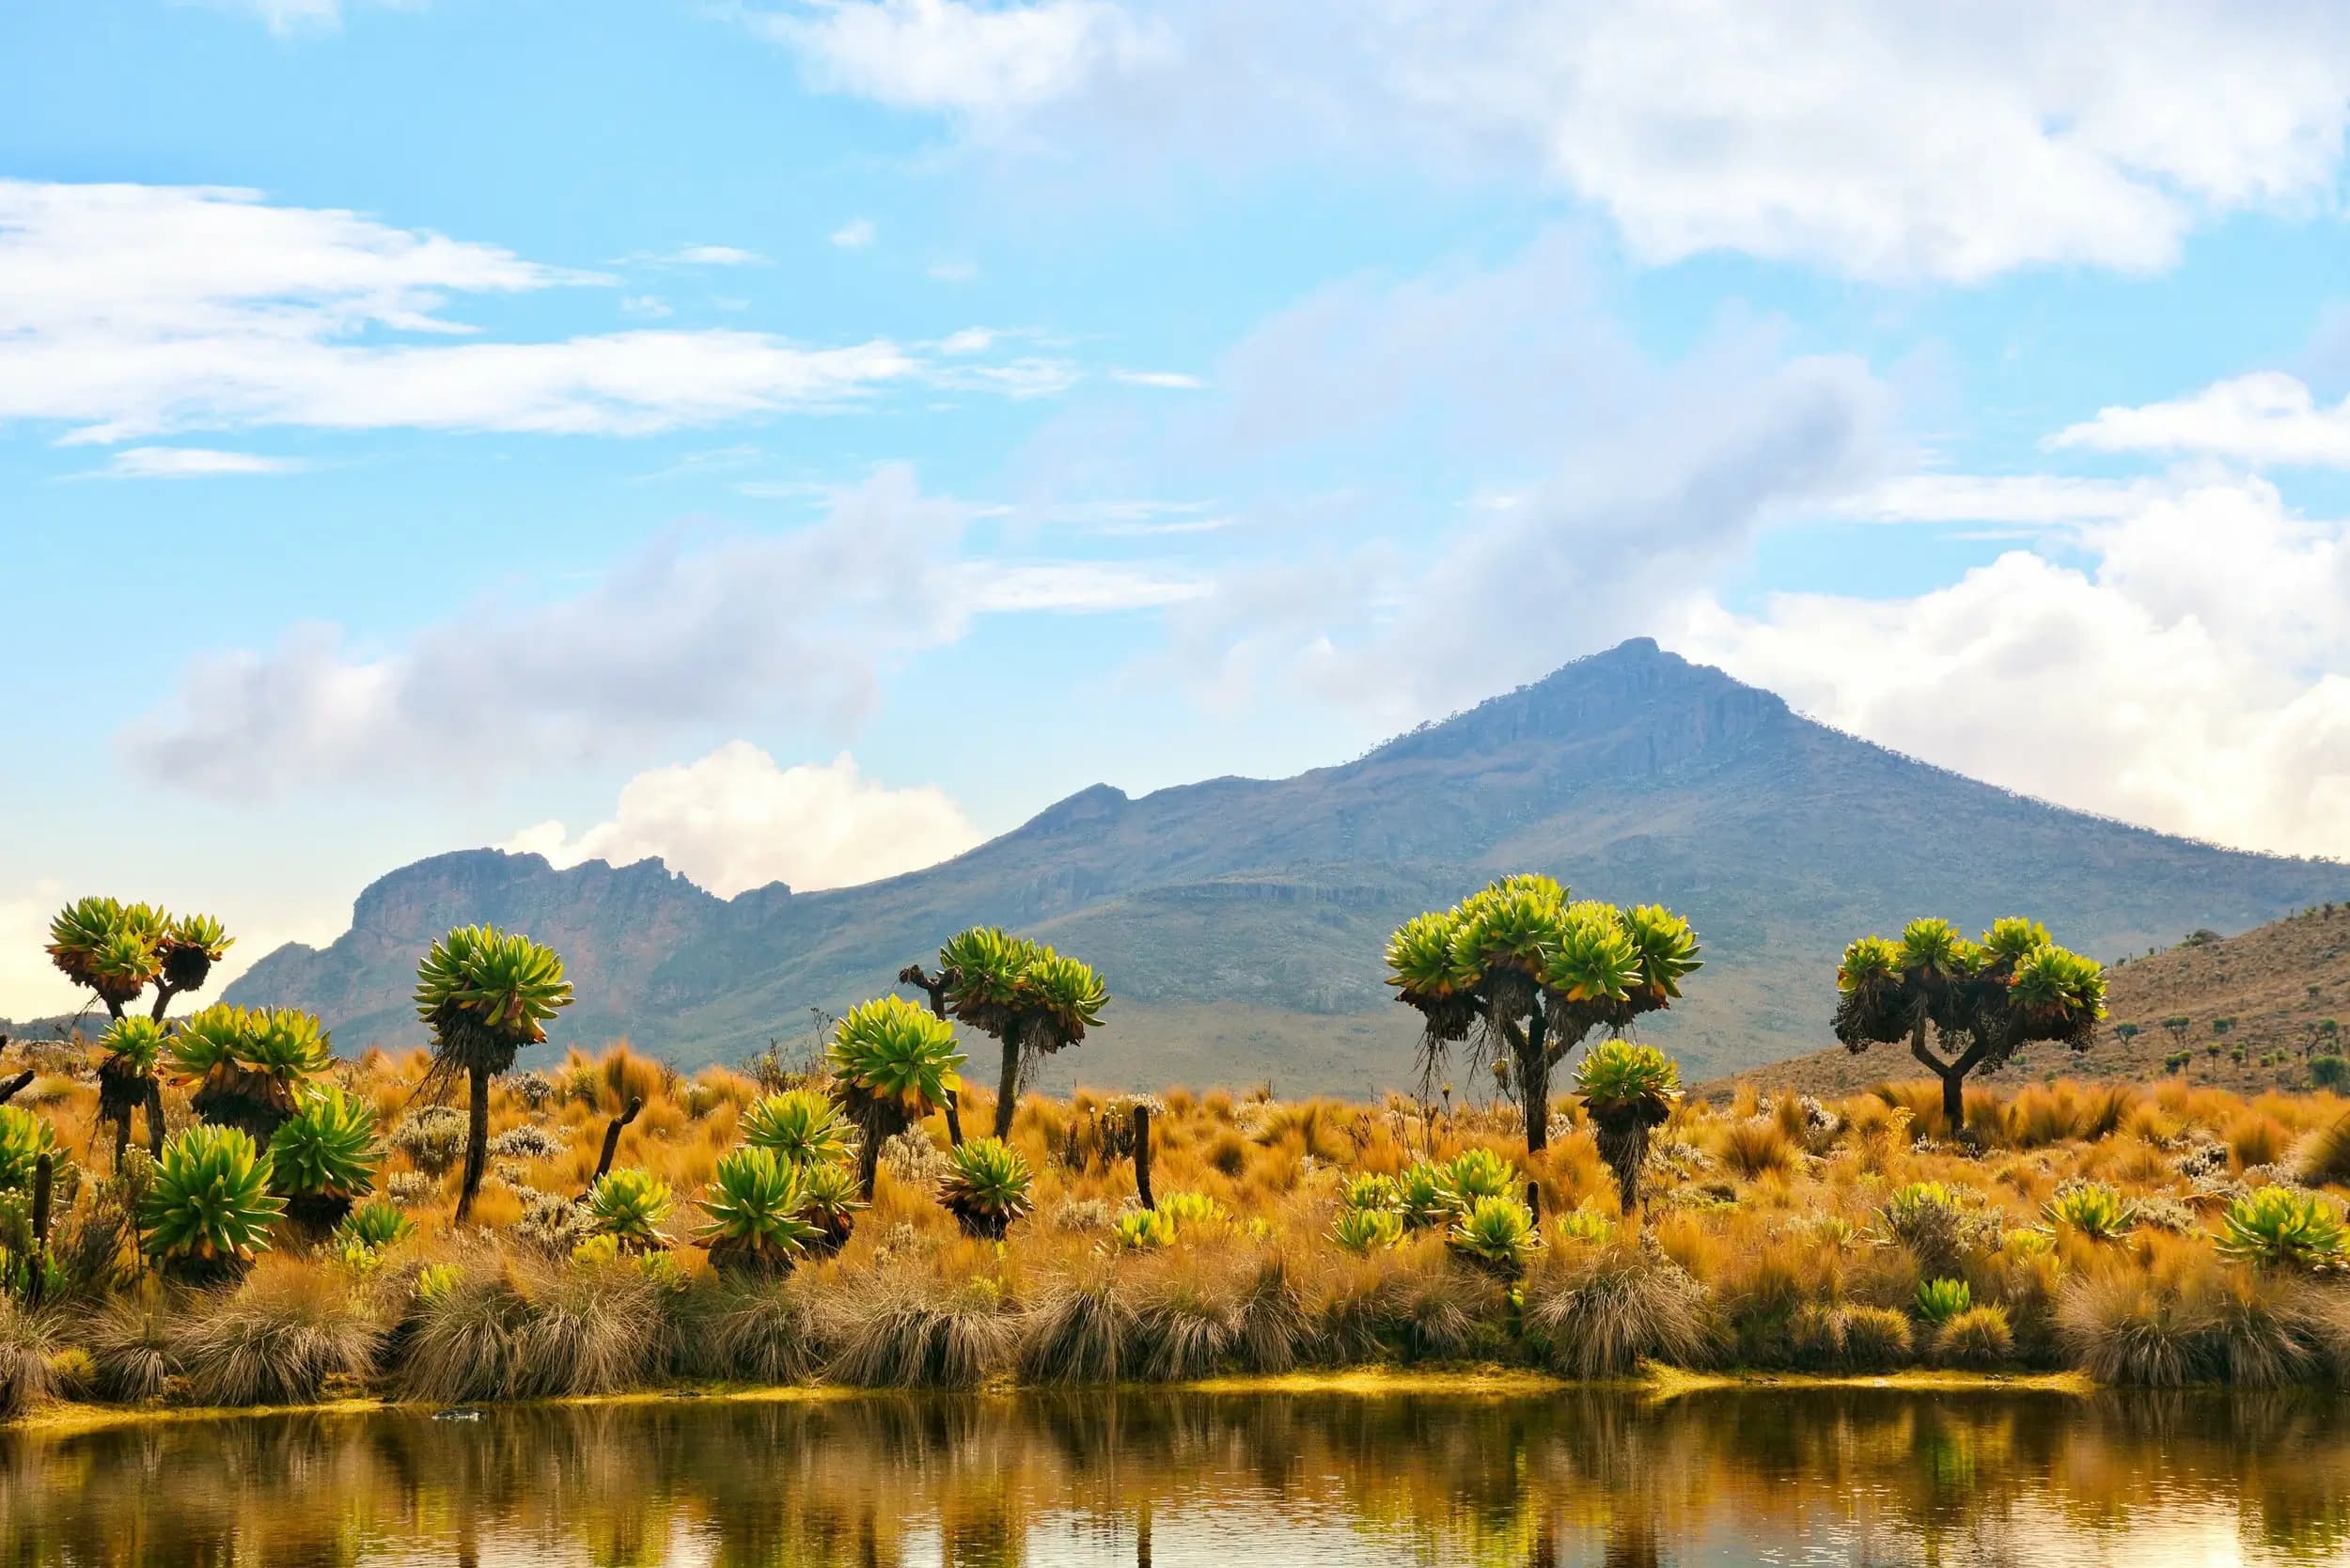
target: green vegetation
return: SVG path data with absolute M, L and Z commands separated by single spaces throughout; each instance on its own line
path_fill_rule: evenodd
M 272 1169 L 268 1155 L 258 1151 L 250 1135 L 237 1128 L 199 1124 L 169 1140 L 138 1212 L 141 1248 L 171 1277 L 201 1283 L 231 1277 L 271 1246 L 270 1231 L 285 1211 L 284 1201 L 269 1192 Z
M 901 972 L 900 982 L 920 986 L 931 996 L 936 1015 L 967 1024 L 998 1042 L 1002 1059 L 994 1137 L 1009 1137 L 1022 1083 L 1042 1058 L 1083 1041 L 1089 1028 L 1098 1027 L 1109 996 L 1100 977 L 1089 966 L 1046 947 L 990 926 L 960 932 L 940 949 L 936 974 L 925 974 L 917 964 Z
M 1010 1224 L 1029 1213 L 1032 1180 L 1027 1164 L 1018 1151 L 996 1138 L 970 1140 L 953 1149 L 948 1156 L 948 1170 L 940 1184 L 940 1201 L 955 1216 L 968 1235 L 1000 1240 Z
M 888 996 L 858 1006 L 839 1020 L 830 1050 L 829 1061 L 848 1110 L 861 1136 L 859 1187 L 869 1200 L 874 1191 L 881 1145 L 919 1118 L 943 1108 L 961 1086 L 959 1070 L 965 1059 L 956 1047 L 952 1026 L 901 998 Z
M 1596 901 L 1573 901 L 1567 888 L 1547 875 L 1521 874 L 1499 879 L 1449 910 L 1415 916 L 1386 944 L 1387 984 L 1423 1017 L 1421 1065 L 1424 1083 L 1441 1078 L 1454 1044 L 1468 1041 L 1477 1064 L 1493 1064 L 1524 1110 L 1528 1151 L 1537 1155 L 1547 1146 L 1553 1069 L 1597 1028 L 1622 1031 L 1639 1014 L 1666 1008 L 1681 995 L 1681 981 L 1700 965 L 1695 935 L 1684 919 L 1656 905 L 1622 909 Z
M 2029 1041 L 2054 1041 L 2082 1051 L 2092 1043 L 2104 1014 L 2105 980 L 2099 964 L 2053 945 L 2044 925 L 2017 916 L 1998 920 L 1979 942 L 1967 942 L 1947 919 L 1922 918 L 1910 922 L 1898 944 L 1878 936 L 1860 937 L 1846 948 L 1838 974 L 1837 1037 L 1856 1054 L 1874 1043 L 1908 1042 L 1913 1057 L 1942 1082 L 1944 1115 L 1955 1135 L 1966 1131 L 1963 1088 L 1969 1074 L 2004 1065 Z
M 521 1047 L 545 1040 L 545 1025 L 573 999 L 559 956 L 525 936 L 486 926 L 458 927 L 433 945 L 419 964 L 413 1005 L 433 1035 L 435 1057 L 434 1089 L 446 1088 L 461 1074 L 469 1082 L 469 1114 L 466 1155 L 456 1220 L 463 1226 L 478 1196 L 487 1155 L 490 1079 L 509 1071 Z

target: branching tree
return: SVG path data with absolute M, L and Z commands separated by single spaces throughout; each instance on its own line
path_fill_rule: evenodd
M 490 1079 L 511 1069 L 521 1047 L 546 1040 L 545 1024 L 573 999 L 559 955 L 525 935 L 477 925 L 454 929 L 434 944 L 420 964 L 414 1005 L 435 1037 L 435 1058 L 418 1094 L 445 1094 L 462 1074 L 469 1082 L 469 1126 L 466 1156 L 456 1223 L 467 1221 L 486 1166 Z
M 1414 917 L 1387 943 L 1388 984 L 1425 1019 L 1419 1059 L 1425 1086 L 1441 1077 L 1454 1044 L 1467 1043 L 1478 1065 L 1499 1064 L 1503 1080 L 1524 1107 L 1529 1154 L 1545 1148 L 1553 1068 L 1597 1029 L 1621 1033 L 1637 1015 L 1669 1007 L 1685 977 L 1700 965 L 1696 938 L 1685 919 L 1657 905 L 1623 909 L 1597 901 L 1576 901 L 1551 877 L 1522 873 L 1498 880 L 1451 909 Z
M 1979 943 L 1967 942 L 1947 919 L 1912 920 L 1898 943 L 1877 936 L 1861 937 L 1847 948 L 1838 973 L 1839 997 L 1834 1025 L 1838 1039 L 1856 1054 L 1874 1043 L 1908 1042 L 1915 1058 L 1941 1080 L 1944 1111 L 1954 1137 L 1965 1133 L 1963 1088 L 1968 1074 L 1999 1066 L 2028 1041 L 2051 1041 L 2083 1051 L 2092 1044 L 2104 1015 L 2105 978 L 2100 964 L 2052 944 L 2045 927 L 2025 917 L 1998 919 Z
M 925 990 L 935 1015 L 967 1024 L 999 1042 L 1001 1066 L 993 1136 L 1008 1139 L 1021 1088 L 1043 1058 L 1083 1041 L 1089 1028 L 1098 1027 L 1108 996 L 1101 979 L 1091 967 L 1044 946 L 991 927 L 969 929 L 949 939 L 940 950 L 936 973 L 926 973 L 918 964 L 901 971 L 900 982 Z
M 175 917 L 148 903 L 126 904 L 108 897 L 89 897 L 67 906 L 52 919 L 47 949 L 55 965 L 76 984 L 93 991 L 114 1021 L 102 1043 L 108 1052 L 100 1064 L 100 1119 L 115 1124 L 117 1163 L 127 1145 L 133 1113 L 145 1109 L 149 1152 L 160 1159 L 164 1139 L 161 1090 L 155 1073 L 163 1022 L 174 998 L 202 990 L 214 965 L 233 943 L 216 917 L 205 915 Z M 151 984 L 154 996 L 144 1016 L 149 1028 L 124 1027 L 133 1018 L 133 1006 Z

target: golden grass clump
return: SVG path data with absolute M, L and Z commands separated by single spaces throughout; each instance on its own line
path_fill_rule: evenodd
M 282 1259 L 270 1259 L 239 1286 L 198 1297 L 191 1309 L 175 1319 L 169 1336 L 170 1357 L 185 1373 L 196 1402 L 215 1405 L 287 1404 L 311 1402 L 329 1392 L 354 1393 L 368 1387 L 385 1334 L 364 1302 L 331 1273 Z

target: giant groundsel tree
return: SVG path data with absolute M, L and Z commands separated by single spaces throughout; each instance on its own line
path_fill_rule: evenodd
M 454 929 L 431 947 L 420 964 L 414 1005 L 434 1036 L 435 1061 L 419 1092 L 445 1092 L 462 1074 L 469 1084 L 468 1143 L 456 1221 L 467 1221 L 486 1164 L 491 1078 L 510 1070 L 521 1048 L 546 1040 L 546 1023 L 573 999 L 559 955 L 528 937 L 484 925 Z
M 115 1124 L 117 1163 L 127 1142 L 133 1114 L 145 1110 L 150 1152 L 160 1158 L 163 1145 L 162 1098 L 155 1070 L 162 1044 L 161 1026 L 174 998 L 201 990 L 233 941 L 215 917 L 206 915 L 173 916 L 157 907 L 102 896 L 80 899 L 53 917 L 47 950 L 55 966 L 77 985 L 91 990 L 114 1021 L 102 1043 L 107 1053 L 100 1066 L 101 1119 Z M 154 996 L 142 1020 L 130 1010 L 151 984 Z
M 2105 1012 L 2106 980 L 2100 964 L 2053 944 L 2044 926 L 2025 917 L 2001 917 L 1976 943 L 1966 940 L 1949 920 L 1929 917 L 1910 921 L 1898 943 L 1873 934 L 1849 944 L 1838 973 L 1839 997 L 1834 1023 L 1837 1038 L 1856 1054 L 1875 1043 L 1908 1043 L 1914 1058 L 1940 1079 L 1945 1116 L 1954 1136 L 1965 1134 L 1963 1085 L 1970 1074 L 2001 1066 L 2023 1045 L 2035 1040 L 2060 1043 L 2078 1052 L 2091 1046 Z
M 912 964 L 900 974 L 901 982 L 919 986 L 930 994 L 935 1013 L 976 1027 L 1000 1043 L 1001 1066 L 993 1134 L 998 1140 L 1009 1137 L 1022 1083 L 1042 1058 L 1083 1040 L 1089 1027 L 1098 1027 L 1108 997 L 1102 980 L 1091 967 L 1047 947 L 988 926 L 959 933 L 941 948 L 935 975 Z
M 864 1198 L 871 1199 L 882 1144 L 931 1112 L 942 1108 L 961 1085 L 959 1071 L 964 1059 L 957 1049 L 952 1025 L 897 996 L 880 997 L 854 1008 L 838 1021 L 828 1056 L 837 1097 L 860 1134 L 858 1182 Z
M 1685 976 L 1700 966 L 1696 937 L 1684 918 L 1657 905 L 1621 908 L 1599 901 L 1574 901 L 1568 889 L 1547 875 L 1521 874 L 1499 879 L 1450 909 L 1414 917 L 1394 933 L 1387 946 L 1388 984 L 1424 1017 L 1420 1064 L 1425 1082 L 1445 1072 L 1453 1047 L 1465 1042 L 1477 1064 L 1495 1063 L 1525 1110 L 1528 1151 L 1537 1153 L 1545 1147 L 1553 1070 L 1598 1028 L 1621 1033 L 1639 1014 L 1670 1007 Z

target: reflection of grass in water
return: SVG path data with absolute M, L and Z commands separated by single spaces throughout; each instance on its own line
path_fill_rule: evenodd
M 471 1526 L 483 1551 L 575 1549 L 603 1562 L 660 1562 L 690 1533 L 725 1563 L 893 1560 L 910 1539 L 943 1538 L 950 1562 L 1018 1564 L 1042 1515 L 1075 1519 L 1085 1538 L 1129 1540 L 1138 1512 L 1155 1510 L 1164 1548 L 1172 1519 L 1201 1509 L 1277 1525 L 1285 1513 L 1339 1517 L 1439 1561 L 1524 1561 L 1545 1543 L 1581 1542 L 1619 1561 L 1653 1560 L 1696 1534 L 1764 1543 L 1841 1519 L 1857 1497 L 1878 1537 L 1947 1556 L 1994 1542 L 2028 1514 L 2037 1529 L 2091 1535 L 2146 1521 L 2150 1508 L 2240 1511 L 2242 1538 L 2309 1559 L 2350 1545 L 2350 1412 L 2333 1396 L 1921 1394 L 1872 1389 L 1700 1391 L 1665 1400 L 1581 1388 L 1535 1400 L 1091 1391 L 1020 1398 L 916 1396 L 797 1403 L 514 1407 L 460 1425 L 408 1413 L 240 1419 L 14 1440 L 0 1458 L 0 1556 L 10 1561 L 351 1560 L 387 1537 L 444 1549 Z

